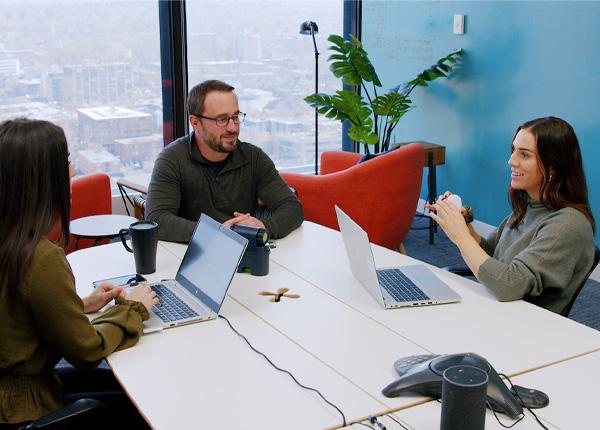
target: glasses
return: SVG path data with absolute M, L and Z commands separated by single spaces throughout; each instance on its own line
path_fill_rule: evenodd
M 231 116 L 222 116 L 215 118 L 205 116 L 197 114 L 191 114 L 200 118 L 207 119 L 215 121 L 216 125 L 219 127 L 226 127 L 229 123 L 230 119 L 234 124 L 238 125 L 244 122 L 246 114 L 247 113 L 239 112 Z

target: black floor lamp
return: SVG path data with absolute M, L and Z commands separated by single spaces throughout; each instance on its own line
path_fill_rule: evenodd
M 300 29 L 300 34 L 307 35 L 311 35 L 313 42 L 314 46 L 315 62 L 315 93 L 318 93 L 318 59 L 319 53 L 317 48 L 315 36 L 318 32 L 318 27 L 316 23 L 312 21 L 306 21 L 301 24 Z M 319 174 L 318 173 L 318 111 L 315 107 L 315 175 Z

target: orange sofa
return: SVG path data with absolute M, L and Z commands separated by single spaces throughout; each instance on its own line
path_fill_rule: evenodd
M 416 143 L 412 143 L 357 165 L 362 154 L 337 151 L 324 152 L 321 156 L 321 174 L 317 176 L 282 172 L 281 175 L 291 188 L 295 189 L 303 206 L 306 220 L 328 227 L 339 230 L 334 205 L 338 206 L 367 231 L 370 241 L 390 249 L 398 249 L 408 232 L 415 214 L 421 187 L 424 154 L 422 146 Z

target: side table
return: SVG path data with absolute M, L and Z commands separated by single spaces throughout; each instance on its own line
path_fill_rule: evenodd
M 138 219 L 130 216 L 110 214 L 108 215 L 97 215 L 79 218 L 70 222 L 70 233 L 76 237 L 75 248 L 77 251 L 80 238 L 94 239 L 94 247 L 101 239 L 113 238 L 119 235 L 119 231 L 124 228 L 128 228 L 131 224 L 138 221 Z
M 423 147 L 425 156 L 424 159 L 424 167 L 426 167 L 428 172 L 427 182 L 428 186 L 428 193 L 427 200 L 430 204 L 434 203 L 437 197 L 436 166 L 445 164 L 445 146 L 425 141 L 411 141 L 398 144 L 401 145 L 411 143 L 418 143 Z M 437 226 L 433 220 L 429 216 L 429 226 L 421 229 L 429 229 L 429 243 L 434 244 L 434 232 L 437 232 Z

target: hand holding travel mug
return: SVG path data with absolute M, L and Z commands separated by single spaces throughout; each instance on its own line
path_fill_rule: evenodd
M 140 274 L 149 274 L 156 271 L 156 259 L 158 240 L 158 224 L 151 221 L 139 221 L 130 225 L 129 229 L 121 229 L 119 235 L 124 246 L 127 251 L 134 254 L 136 272 Z M 127 245 L 125 237 L 128 233 L 131 237 L 132 249 Z

